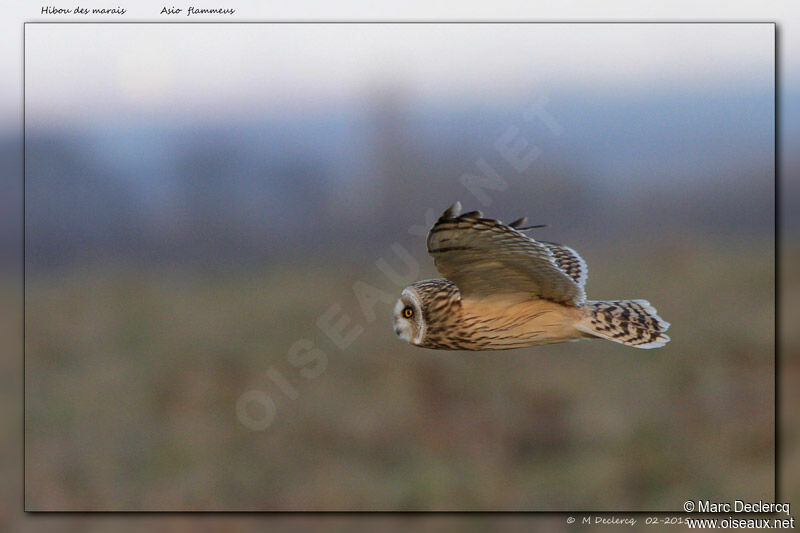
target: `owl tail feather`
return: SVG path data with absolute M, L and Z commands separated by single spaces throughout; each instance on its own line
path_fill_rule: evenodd
M 669 328 L 670 324 L 659 317 L 655 309 L 645 300 L 622 300 L 620 301 L 587 301 L 583 308 L 586 312 L 586 317 L 576 324 L 576 328 L 589 335 L 602 338 L 637 348 L 650 349 L 664 346 L 671 339 L 663 333 Z

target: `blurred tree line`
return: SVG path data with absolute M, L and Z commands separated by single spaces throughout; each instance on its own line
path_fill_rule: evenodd
M 405 238 L 408 226 L 421 223 L 427 207 L 439 211 L 457 199 L 494 217 L 510 219 L 526 215 L 535 223 L 549 223 L 561 240 L 604 240 L 622 232 L 637 239 L 680 239 L 688 232 L 704 232 L 715 239 L 770 234 L 773 226 L 773 167 L 768 149 L 753 153 L 755 141 L 742 135 L 740 147 L 708 145 L 717 126 L 712 123 L 703 142 L 683 144 L 667 158 L 653 145 L 665 132 L 631 136 L 637 122 L 659 121 L 652 108 L 614 118 L 624 123 L 615 134 L 623 156 L 620 160 L 592 135 L 585 132 L 580 117 L 571 119 L 569 108 L 565 112 L 566 133 L 558 140 L 541 124 L 528 125 L 521 133 L 543 153 L 521 174 L 505 163 L 492 145 L 508 126 L 520 123 L 517 115 L 501 110 L 481 109 L 446 111 L 417 106 L 397 95 L 379 93 L 359 112 L 289 120 L 262 118 L 256 121 L 199 126 L 139 128 L 140 144 L 131 143 L 125 158 L 104 153 L 104 146 L 129 144 L 124 132 L 99 130 L 90 134 L 34 132 L 26 138 L 26 210 L 28 267 L 45 268 L 81 259 L 116 257 L 149 263 L 172 262 L 207 264 L 264 261 L 288 253 L 332 253 L 345 247 L 364 250 Z M 488 191 L 495 204 L 485 208 L 458 180 L 464 173 L 477 173 L 476 160 L 485 159 L 509 183 L 505 191 Z M 678 136 L 697 119 L 693 106 L 677 107 L 667 128 Z M 627 157 L 632 171 L 615 176 L 602 162 L 611 158 L 618 167 Z M 707 158 L 687 172 L 680 161 Z M 636 175 L 643 163 L 652 165 L 647 175 Z

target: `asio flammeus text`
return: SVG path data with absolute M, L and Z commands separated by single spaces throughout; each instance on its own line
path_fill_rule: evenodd
M 414 345 L 427 348 L 463 350 L 498 350 L 592 338 L 601 338 L 638 348 L 658 348 L 670 340 L 664 333 L 669 326 L 646 300 L 586 301 L 584 290 L 588 269 L 582 258 L 571 248 L 558 244 L 535 240 L 524 233 L 525 218 L 506 225 L 496 220 L 484 218 L 479 211 L 460 214 L 461 205 L 457 202 L 442 214 L 429 233 L 426 245 L 439 273 L 447 279 L 422 280 L 405 288 L 394 308 L 394 330 L 400 338 Z

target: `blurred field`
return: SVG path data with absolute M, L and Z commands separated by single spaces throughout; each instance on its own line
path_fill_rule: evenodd
M 394 294 L 398 291 L 374 269 L 331 270 L 306 263 L 271 265 L 250 273 L 175 275 L 167 269 L 118 270 L 77 268 L 27 278 L 26 385 L 27 509 L 207 509 L 382 509 L 673 510 L 687 498 L 770 500 L 773 494 L 774 354 L 773 248 L 770 241 L 711 243 L 689 240 L 680 245 L 633 243 L 623 255 L 609 248 L 581 249 L 590 265 L 589 293 L 592 298 L 646 297 L 671 324 L 672 342 L 663 350 L 639 351 L 600 341 L 484 353 L 435 352 L 409 347 L 396 339 L 389 324 L 390 305 L 379 304 L 377 321 L 368 324 L 349 288 L 360 279 Z M 237 420 L 235 408 L 239 395 L 252 388 L 266 391 L 278 405 L 274 423 L 264 432 L 252 432 Z M 366 330 L 346 352 L 339 351 L 313 323 L 334 302 Z M 326 372 L 308 381 L 285 358 L 290 344 L 307 337 L 329 356 Z M 266 375 L 273 366 L 299 391 L 297 400 L 289 400 Z

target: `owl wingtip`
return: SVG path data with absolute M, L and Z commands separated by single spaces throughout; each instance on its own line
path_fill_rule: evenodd
M 444 212 L 443 217 L 446 218 L 454 218 L 459 216 L 462 210 L 462 207 L 460 201 L 456 201 Z
M 522 217 L 514 221 L 509 224 L 508 225 L 513 228 L 518 229 L 523 226 L 527 223 L 528 219 L 527 217 Z

